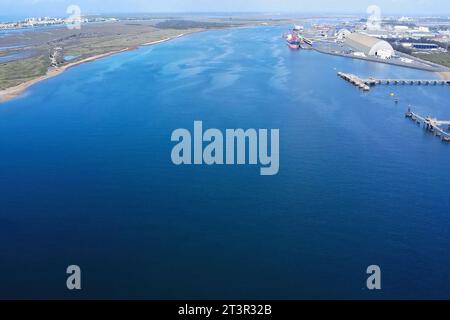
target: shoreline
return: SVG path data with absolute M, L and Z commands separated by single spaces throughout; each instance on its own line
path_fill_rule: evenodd
M 179 38 L 186 35 L 191 33 L 183 33 L 178 35 L 142 44 L 137 46 L 129 47 L 123 49 L 100 54 L 93 56 L 58 67 L 48 69 L 46 74 L 36 78 L 27 81 L 20 84 L 16 86 L 5 89 L 0 91 L 0 103 L 3 103 L 20 96 L 29 88 L 35 84 L 40 82 L 57 76 L 63 73 L 67 70 L 73 67 L 86 63 L 117 54 L 138 49 L 140 47 L 153 45 L 165 42 Z
M 141 47 L 155 45 L 179 38 L 189 34 L 206 31 L 207 30 L 199 30 L 180 34 L 166 38 L 149 42 L 118 50 L 96 55 L 58 67 L 48 69 L 46 74 L 6 89 L 0 90 L 0 104 L 20 96 L 25 93 L 26 90 L 32 86 L 40 82 L 57 76 L 63 73 L 67 70 L 74 67 L 113 55 L 125 52 L 135 50 Z M 439 71 L 413 66 L 408 66 L 380 61 L 372 61 L 371 59 L 361 59 L 363 60 L 371 62 L 377 62 L 386 63 L 392 65 L 407 67 L 424 71 L 432 72 L 442 79 L 445 80 L 450 80 L 450 71 Z M 349 57 L 349 56 L 320 49 L 321 48 L 312 47 L 311 49 L 321 53 L 326 54 L 344 57 Z M 360 59 L 362 58 L 351 56 L 350 58 Z M 244 26 L 240 28 L 247 28 L 250 26 Z
M 409 65 L 397 62 L 386 60 L 382 60 L 374 58 L 368 57 L 362 57 L 330 51 L 315 47 L 312 47 L 312 49 L 320 53 L 329 55 L 336 56 L 353 59 L 376 63 L 380 63 L 388 65 L 401 67 L 418 70 L 428 72 L 437 73 L 435 74 L 445 73 L 445 71 L 441 71 L 444 66 L 439 66 L 439 70 L 438 67 L 430 66 L 432 65 L 423 66 Z
M 437 72 L 437 75 L 444 80 L 450 80 L 450 71 L 446 71 L 442 72 Z

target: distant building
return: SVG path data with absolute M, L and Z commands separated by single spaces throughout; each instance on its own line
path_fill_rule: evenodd
M 51 50 L 49 58 L 50 58 L 50 60 L 51 66 L 56 67 L 64 63 L 64 53 L 63 48 L 59 47 L 56 47 Z
M 437 49 L 440 47 L 436 44 L 428 43 L 412 43 L 412 47 L 416 49 L 428 50 Z
M 410 17 L 406 17 L 404 16 L 400 18 L 397 20 L 400 22 L 414 22 L 414 19 Z
M 402 57 L 400 58 L 401 62 L 410 64 L 411 63 L 415 62 L 411 59 L 403 57 Z
M 355 32 L 345 35 L 345 43 L 356 51 L 361 52 L 368 56 L 375 56 L 379 57 L 383 59 L 388 59 L 395 55 L 395 52 L 392 46 L 387 42 L 383 40 L 360 33 Z
M 434 50 L 439 49 L 439 45 L 432 43 L 402 43 L 402 46 L 406 48 L 414 49 L 427 50 Z
M 407 26 L 400 25 L 396 25 L 395 27 L 394 25 L 394 30 L 397 32 L 405 32 L 410 30 L 411 29 Z
M 420 26 L 417 28 L 418 32 L 427 33 L 431 32 L 430 31 L 430 28 L 428 28 L 430 27 Z
M 366 55 L 362 52 L 354 52 L 353 55 L 357 57 L 366 57 Z
M 347 29 L 344 28 L 344 29 L 339 30 L 336 35 L 337 39 L 340 41 L 344 41 L 347 35 L 351 34 L 351 32 Z

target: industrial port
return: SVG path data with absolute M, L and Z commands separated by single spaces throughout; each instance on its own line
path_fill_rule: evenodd
M 413 79 L 377 79 L 372 77 L 367 79 L 363 79 L 353 74 L 338 72 L 337 75 L 354 86 L 364 91 L 370 91 L 371 86 L 382 85 L 423 85 L 425 86 L 450 85 L 450 80 L 443 80 L 433 79 L 429 80 Z M 430 116 L 425 117 L 413 112 L 410 107 L 405 115 L 408 118 L 420 125 L 422 125 L 425 130 L 434 134 L 438 137 L 440 137 L 443 142 L 450 142 L 450 120 L 439 120 Z M 399 103 L 397 99 L 395 103 Z
M 450 72 L 450 54 L 448 50 L 450 41 L 450 28 L 447 20 L 422 17 L 391 17 L 380 18 L 375 21 L 366 21 L 365 19 L 339 18 L 332 20 L 322 21 L 318 19 L 305 19 L 305 29 L 303 36 L 312 42 L 312 48 L 322 53 L 342 56 L 351 58 L 390 64 L 434 72 Z

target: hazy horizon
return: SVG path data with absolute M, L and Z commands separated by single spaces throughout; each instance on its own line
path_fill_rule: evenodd
M 366 10 L 369 5 L 378 5 L 381 9 L 381 15 L 429 15 L 450 16 L 450 1 L 446 0 L 381 0 L 377 1 L 367 0 L 347 0 L 338 2 L 330 0 L 317 0 L 313 1 L 297 0 L 248 0 L 244 2 L 237 0 L 229 0 L 225 3 L 212 0 L 167 0 L 163 1 L 147 0 L 132 0 L 124 2 L 117 0 L 106 1 L 102 0 L 11 0 L 3 0 L 0 4 L 0 16 L 40 16 L 45 15 L 62 16 L 66 15 L 66 8 L 73 4 L 80 6 L 83 14 L 127 14 L 176 13 L 275 13 L 290 14 L 350 14 L 367 15 Z M 449 14 L 443 14 L 443 12 L 449 12 Z

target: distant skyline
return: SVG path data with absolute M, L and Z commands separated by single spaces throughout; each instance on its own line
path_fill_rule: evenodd
M 64 16 L 67 7 L 72 4 L 80 5 L 83 14 L 116 13 L 188 12 L 236 12 L 309 13 L 365 14 L 367 7 L 374 4 L 380 6 L 382 15 L 426 15 L 437 14 L 450 16 L 450 0 L 343 0 L 339 1 L 333 0 L 230 0 L 223 1 L 209 0 L 127 0 L 47 0 L 1 0 L 0 5 L 0 16 L 34 16 L 51 15 Z

